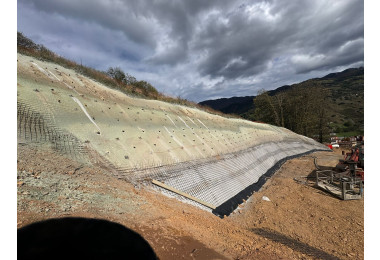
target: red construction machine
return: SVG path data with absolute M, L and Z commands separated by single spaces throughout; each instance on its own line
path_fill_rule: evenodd
M 364 183 L 364 142 L 351 148 L 350 152 L 346 153 L 342 150 L 342 155 L 344 155 L 344 159 L 339 160 L 339 162 L 334 169 L 323 170 L 318 166 L 315 158 L 314 162 L 317 169 L 316 172 L 316 184 L 319 188 L 323 189 L 340 198 L 344 200 L 359 199 L 363 197 Z
M 342 151 L 342 155 L 344 155 L 344 159 L 343 160 L 339 160 L 339 162 L 336 167 L 336 168 L 342 172 L 346 173 L 346 175 L 350 174 L 352 176 L 359 176 L 364 183 L 364 142 L 363 144 L 355 145 L 357 146 L 353 147 L 349 153 L 344 153 L 346 152 Z

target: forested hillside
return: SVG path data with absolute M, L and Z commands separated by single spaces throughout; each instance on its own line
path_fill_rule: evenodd
M 253 121 L 261 121 L 286 127 L 299 133 L 314 137 L 321 134 L 312 119 L 318 117 L 318 108 L 323 108 L 323 130 L 325 137 L 330 133 L 334 132 L 341 136 L 360 135 L 364 134 L 364 67 L 348 69 L 337 73 L 332 73 L 321 78 L 315 78 L 297 84 L 283 86 L 274 90 L 266 91 L 261 91 L 258 96 L 237 97 L 203 101 L 199 103 L 208 106 L 226 113 L 236 114 Z M 311 129 L 307 129 L 300 125 L 306 125 Z M 305 115 L 299 117 L 302 110 Z M 289 120 L 297 120 L 291 124 Z M 297 119 L 291 118 L 297 114 Z M 319 95 L 316 98 L 316 94 L 323 94 L 324 96 Z

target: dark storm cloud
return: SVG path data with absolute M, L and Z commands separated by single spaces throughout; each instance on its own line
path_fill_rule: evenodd
M 45 45 L 60 54 L 78 61 L 78 55 L 89 65 L 102 69 L 112 66 L 118 66 L 138 78 L 148 80 L 160 90 L 175 96 L 180 96 L 196 101 L 212 98 L 245 95 L 255 95 L 257 90 L 263 88 L 271 89 L 340 70 L 353 66 L 363 66 L 364 44 L 364 0 L 311 0 L 215 1 L 192 0 L 186 1 L 163 0 L 159 1 L 85 0 L 78 1 L 70 0 L 18 0 L 18 30 Z
M 150 22 L 144 19 L 137 19 L 139 15 L 139 8 L 138 1 L 132 1 L 127 5 L 121 1 L 84 0 L 77 1 L 73 0 L 55 0 L 51 1 L 41 0 L 19 0 L 18 2 L 27 5 L 32 5 L 37 9 L 50 14 L 58 14 L 65 17 L 76 19 L 83 22 L 91 22 L 94 24 L 98 24 L 106 28 L 125 33 L 132 41 L 137 42 L 141 44 L 153 46 L 156 44 L 151 36 L 155 33 L 152 29 Z
M 221 21 L 219 14 L 216 18 L 211 18 L 205 29 L 199 36 L 200 48 L 205 48 L 210 50 L 207 57 L 200 65 L 200 70 L 203 75 L 223 76 L 229 78 L 245 77 L 251 75 L 255 75 L 265 70 L 270 62 L 276 57 L 284 55 L 311 55 L 316 56 L 320 55 L 328 57 L 329 64 L 322 62 L 308 69 L 306 65 L 299 68 L 296 63 L 296 73 L 304 73 L 312 70 L 331 68 L 345 64 L 350 64 L 356 61 L 363 60 L 363 45 L 358 46 L 355 56 L 338 49 L 352 41 L 364 39 L 363 12 L 357 10 L 363 10 L 363 3 L 357 0 L 354 5 L 347 4 L 335 8 L 329 3 L 317 5 L 306 1 L 281 1 L 277 3 L 293 3 L 293 5 L 278 6 L 268 4 L 254 7 L 254 9 L 262 10 L 258 15 L 250 11 L 250 7 L 244 5 L 227 16 L 228 21 Z

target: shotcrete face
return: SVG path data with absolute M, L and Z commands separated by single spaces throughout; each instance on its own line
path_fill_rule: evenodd
M 37 143 L 48 143 L 60 151 L 71 155 L 79 160 L 88 160 L 87 150 L 94 151 L 106 162 L 118 171 L 121 176 L 131 181 L 137 181 L 155 178 L 175 188 L 218 207 L 230 200 L 255 183 L 279 162 L 286 158 L 316 150 L 322 150 L 326 148 L 315 141 L 282 128 L 240 119 L 230 119 L 210 114 L 200 110 L 153 100 L 134 98 L 112 89 L 73 71 L 52 63 L 43 62 L 18 53 L 18 138 Z

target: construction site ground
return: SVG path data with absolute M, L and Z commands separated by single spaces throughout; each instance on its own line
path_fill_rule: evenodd
M 18 228 L 34 222 L 51 218 L 74 216 L 105 219 L 119 223 L 141 234 L 150 244 L 160 259 L 364 259 L 364 200 L 342 201 L 314 187 L 311 180 L 315 169 L 312 156 L 317 156 L 319 165 L 334 167 L 342 156 L 341 150 L 337 149 L 332 152 L 318 152 L 287 161 L 266 183 L 261 189 L 229 216 L 222 219 L 196 207 L 165 196 L 145 186 L 136 186 L 115 177 L 111 170 L 98 165 L 83 165 L 69 158 L 59 154 L 47 147 L 19 144 L 17 154 L 17 224 Z M 271 201 L 263 200 L 263 196 L 267 197 Z

